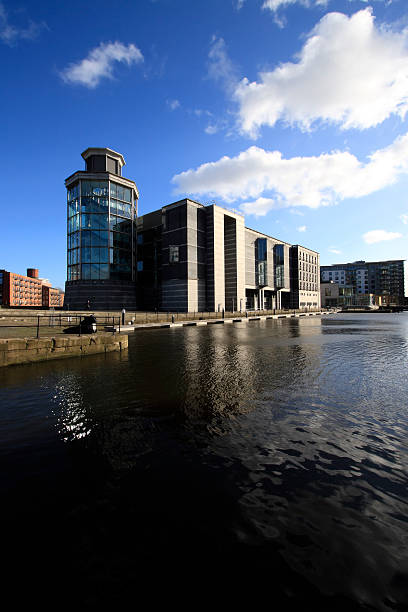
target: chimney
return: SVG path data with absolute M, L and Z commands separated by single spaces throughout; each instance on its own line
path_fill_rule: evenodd
M 28 277 L 38 279 L 39 275 L 39 270 L 34 268 L 27 268 L 27 275 Z

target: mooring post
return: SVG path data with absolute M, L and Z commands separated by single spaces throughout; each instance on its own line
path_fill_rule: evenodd
M 40 318 L 38 315 L 37 320 L 37 339 L 39 338 L 40 328 L 39 330 L 40 326 Z

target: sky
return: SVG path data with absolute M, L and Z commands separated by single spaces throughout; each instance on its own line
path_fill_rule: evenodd
M 244 213 L 246 226 L 293 244 L 300 244 L 320 252 L 321 265 L 359 260 L 405 259 L 408 255 L 408 0 L 124 0 L 108 1 L 0 0 L 0 63 L 2 94 L 0 98 L 1 182 L 0 267 L 24 275 L 27 267 L 35 267 L 56 286 L 63 287 L 66 279 L 66 201 L 65 178 L 85 166 L 80 153 L 89 147 L 108 147 L 123 154 L 126 162 L 122 175 L 135 181 L 140 192 L 139 215 L 188 196 L 204 204 L 213 203 Z

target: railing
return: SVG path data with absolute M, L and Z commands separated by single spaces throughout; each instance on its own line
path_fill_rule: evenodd
M 41 337 L 63 333 L 64 328 L 73 327 L 78 327 L 78 331 L 72 332 L 80 336 L 85 333 L 83 329 L 83 323 L 85 318 L 89 316 L 85 314 L 67 314 L 55 313 L 36 315 L 15 314 L 9 315 L 3 315 L 0 309 L 0 337 L 13 337 L 6 333 L 2 333 L 3 330 L 14 330 L 18 337 L 22 336 L 20 332 L 24 332 L 26 336 L 39 338 Z M 117 329 L 120 333 L 121 325 L 121 316 L 108 315 L 97 316 L 93 315 L 96 320 L 96 331 L 103 331 L 108 327 L 114 334 Z M 12 319 L 12 324 L 7 321 Z M 33 330 L 27 332 L 24 330 Z
M 270 309 L 258 310 L 250 309 L 242 311 L 228 311 L 224 310 L 214 311 L 173 312 L 153 311 L 128 311 L 124 314 L 107 312 L 99 315 L 89 312 L 60 312 L 47 311 L 40 314 L 25 314 L 21 312 L 0 309 L 0 337 L 12 337 L 10 334 L 12 330 L 17 334 L 13 337 L 23 337 L 23 333 L 38 338 L 63 333 L 64 328 L 80 325 L 84 318 L 91 314 L 95 317 L 98 332 L 107 328 L 113 333 L 123 331 L 130 325 L 137 325 L 164 322 L 174 322 L 236 318 L 248 318 L 252 317 L 285 314 L 300 314 L 312 312 L 320 312 L 326 309 L 306 307 L 298 309 Z M 81 329 L 76 334 L 82 335 Z

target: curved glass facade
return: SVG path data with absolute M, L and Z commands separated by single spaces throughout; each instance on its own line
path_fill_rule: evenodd
M 132 189 L 109 180 L 90 180 L 80 179 L 67 190 L 67 212 L 68 258 L 67 262 L 68 272 L 67 281 L 82 280 L 132 280 L 134 276 L 133 265 L 133 241 L 134 195 Z

